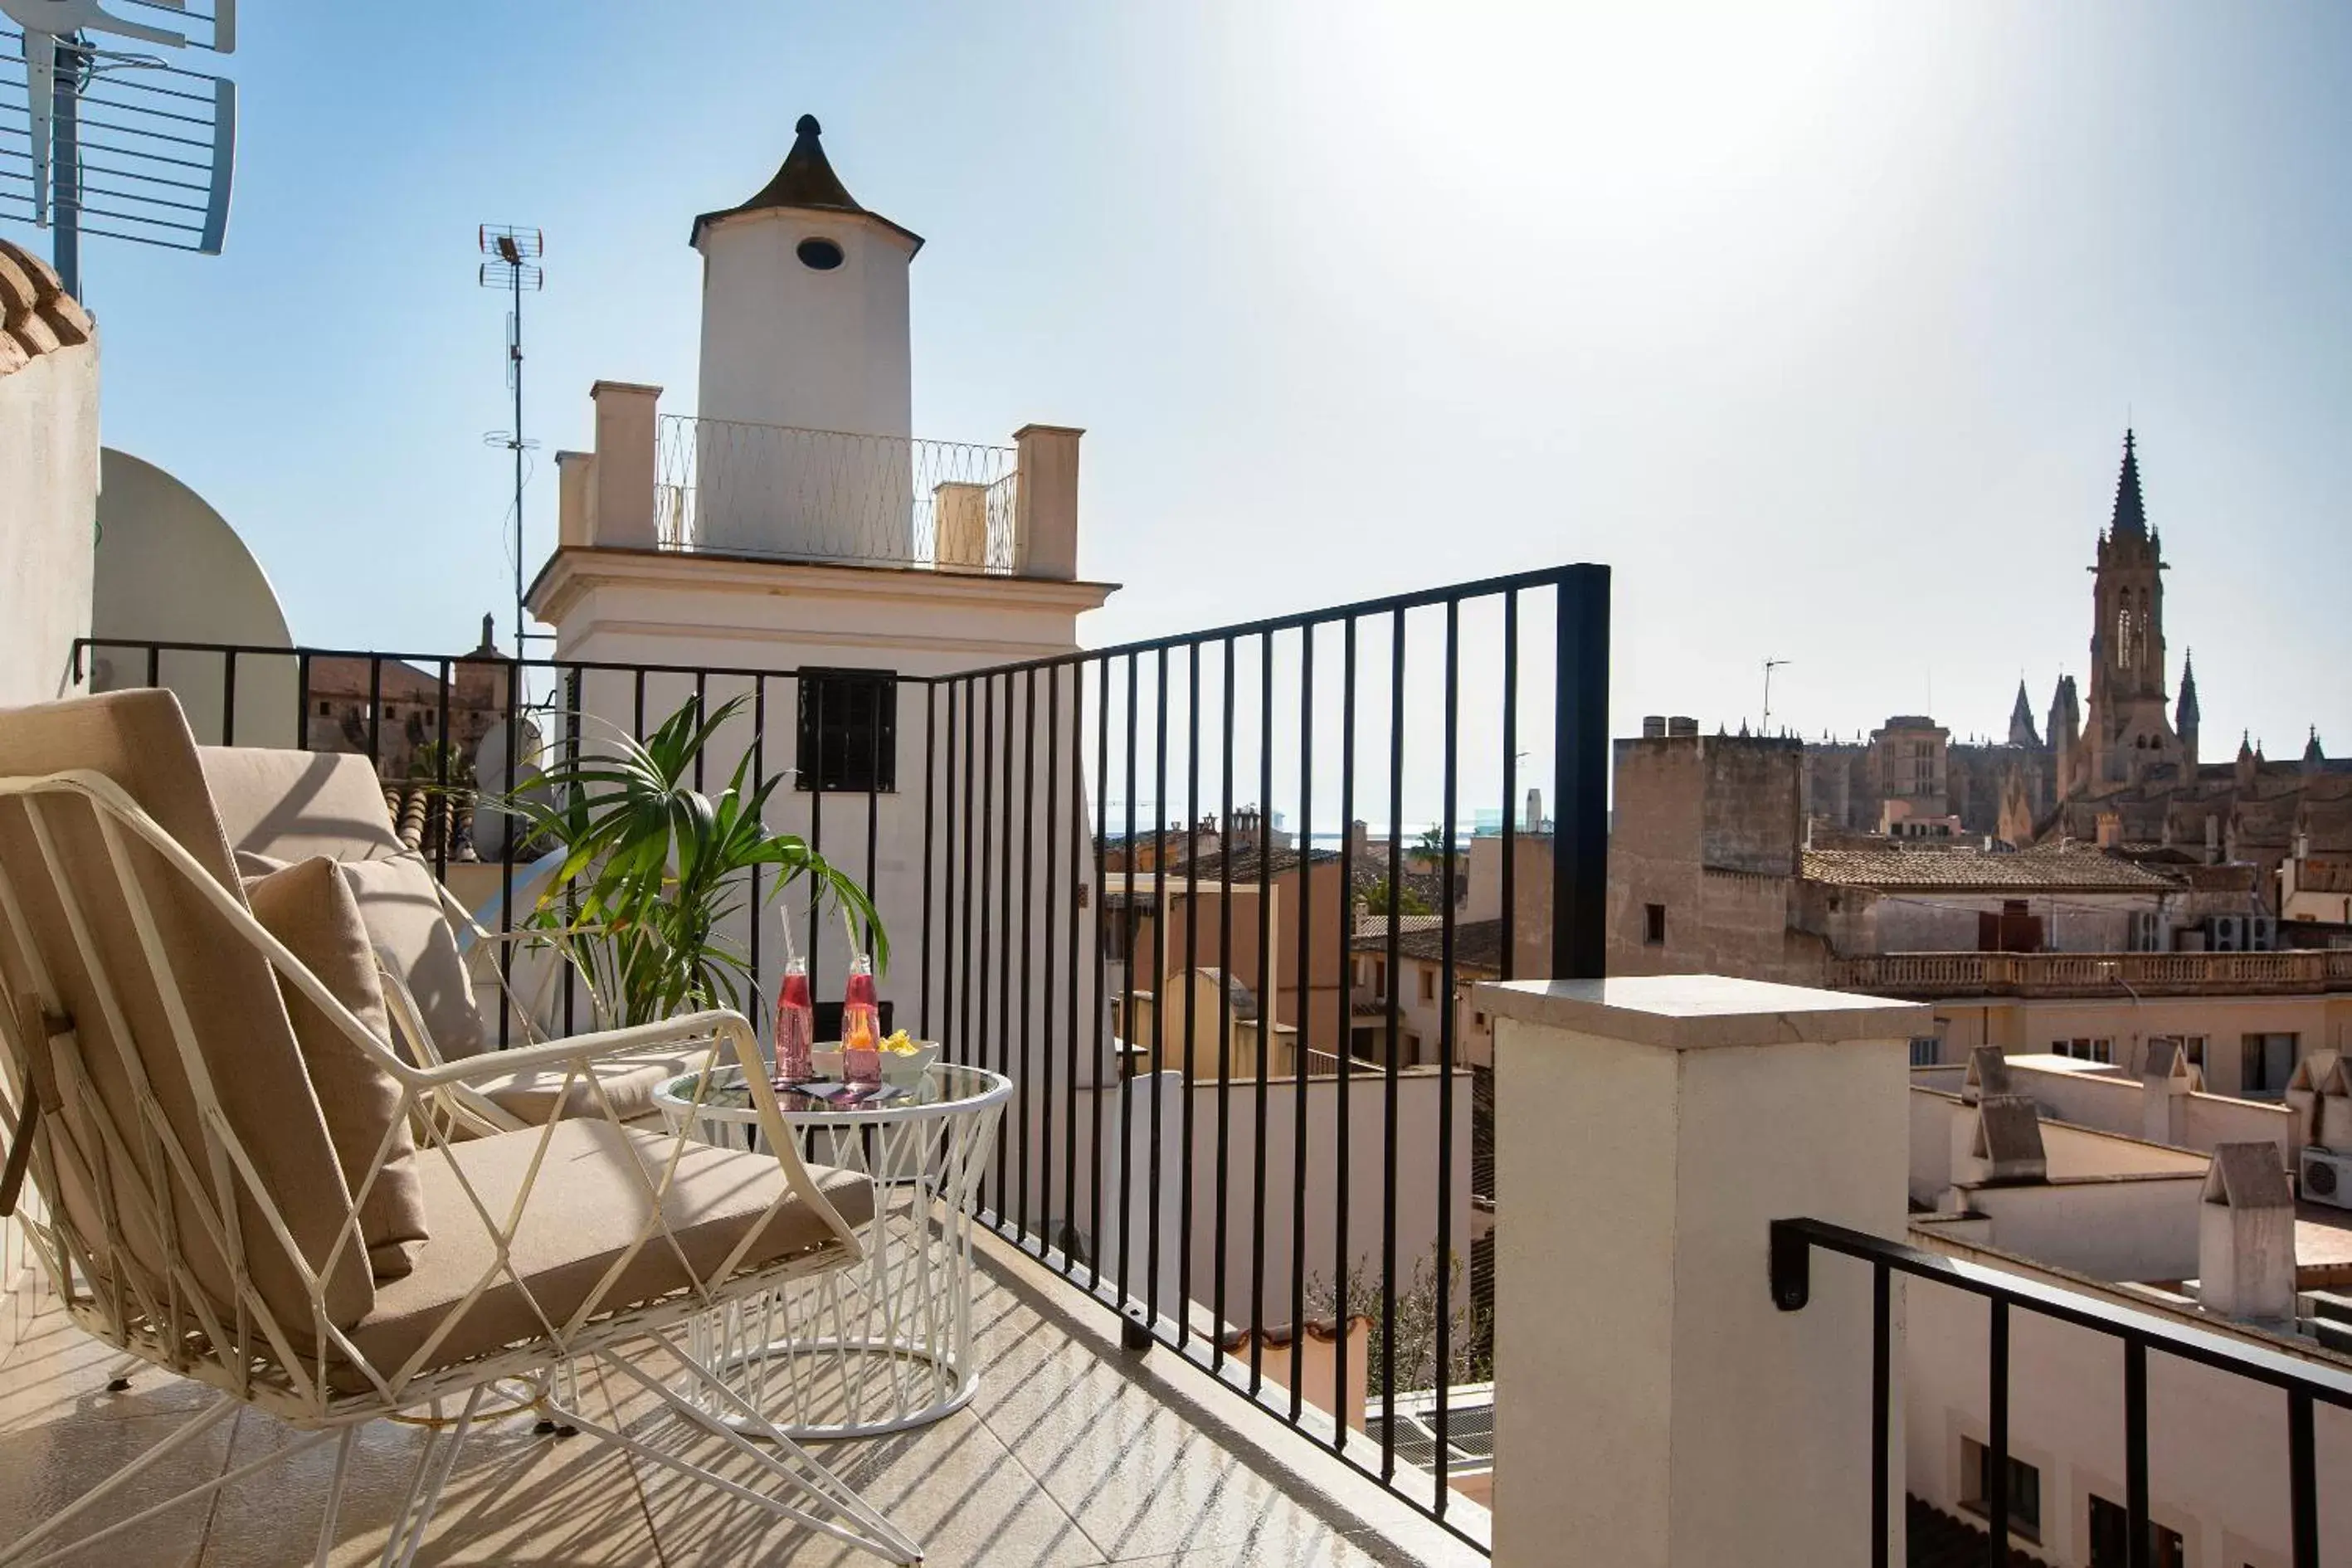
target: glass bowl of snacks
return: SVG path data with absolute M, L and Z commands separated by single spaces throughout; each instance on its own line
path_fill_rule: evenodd
M 901 1028 L 887 1037 L 879 1047 L 883 1081 L 897 1086 L 911 1088 L 920 1085 L 927 1070 L 939 1058 L 940 1048 L 939 1042 L 915 1041 Z

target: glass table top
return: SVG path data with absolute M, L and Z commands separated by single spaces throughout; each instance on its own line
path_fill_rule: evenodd
M 996 1073 L 960 1064 L 933 1063 L 912 1084 L 857 1088 L 837 1081 L 804 1081 L 776 1090 L 779 1108 L 787 1118 L 797 1122 L 863 1121 L 953 1114 L 980 1108 L 1010 1096 L 1011 1080 Z M 665 1106 L 725 1121 L 752 1121 L 756 1116 L 740 1067 L 726 1066 L 714 1068 L 697 1105 L 698 1074 L 690 1073 L 666 1080 L 656 1091 L 656 1099 Z

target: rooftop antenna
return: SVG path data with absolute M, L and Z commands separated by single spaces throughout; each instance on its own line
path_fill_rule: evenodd
M 515 657 L 521 659 L 527 651 L 523 530 L 526 452 L 539 444 L 523 438 L 521 301 L 524 291 L 540 291 L 545 277 L 538 260 L 543 254 L 543 236 L 536 227 L 483 225 L 478 230 L 478 248 L 486 258 L 478 268 L 479 287 L 506 289 L 511 298 L 506 334 L 507 384 L 512 396 L 513 422 L 511 430 L 485 433 L 485 444 L 508 447 L 513 456 L 513 555 L 515 606 Z
M 1770 691 L 1772 672 L 1777 668 L 1793 663 L 1790 659 L 1768 658 L 1762 663 L 1764 680 L 1764 695 L 1762 718 L 1759 727 L 1759 734 L 1769 733 L 1770 712 Z
M 100 48 L 84 35 L 103 32 L 172 49 L 195 47 L 225 55 L 236 48 L 236 0 L 211 0 L 209 12 L 189 10 L 188 0 L 114 0 L 198 27 L 198 36 L 115 16 L 95 0 L 0 0 L 0 12 L 21 29 L 0 37 L 0 110 L 23 112 L 19 124 L 0 123 L 0 213 L 52 231 L 52 259 L 66 291 L 80 299 L 79 241 L 84 233 L 210 255 L 222 249 L 229 207 L 236 121 L 236 86 L 225 79 L 170 66 L 155 55 Z M 85 130 L 102 133 L 102 140 L 84 142 Z

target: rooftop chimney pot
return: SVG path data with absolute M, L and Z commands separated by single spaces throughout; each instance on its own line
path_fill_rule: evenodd
M 2294 1201 L 2275 1143 L 2264 1141 L 2217 1144 L 2200 1207 L 2200 1301 L 2209 1311 L 2236 1319 L 2275 1322 L 2291 1321 L 2294 1314 L 2296 1277 Z

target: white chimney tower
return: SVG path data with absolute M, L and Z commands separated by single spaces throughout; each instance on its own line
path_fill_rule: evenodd
M 845 560 L 904 561 L 911 549 L 909 266 L 922 237 L 860 206 L 848 194 L 824 154 L 817 119 L 803 115 L 789 154 L 769 184 L 739 206 L 696 217 L 690 240 L 705 258 L 696 447 L 696 536 L 706 548 Z

